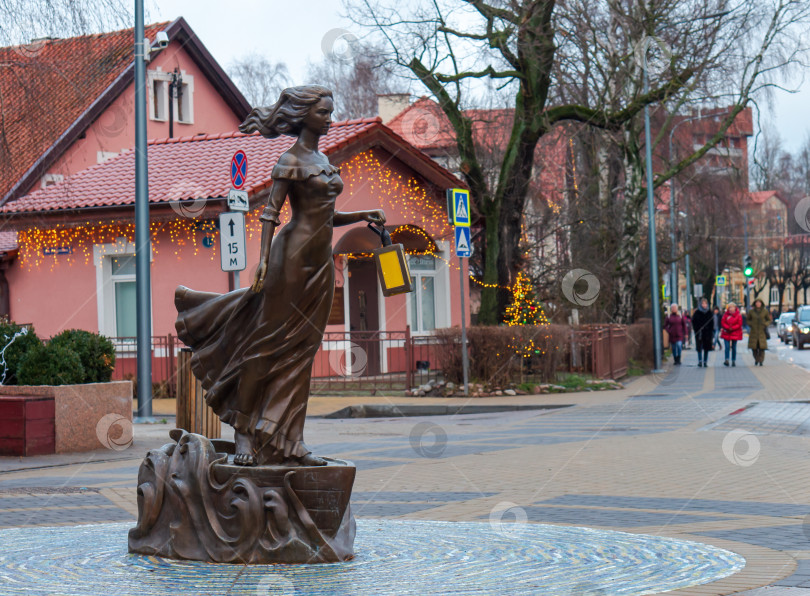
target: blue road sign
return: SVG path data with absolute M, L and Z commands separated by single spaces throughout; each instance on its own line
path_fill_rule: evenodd
M 452 194 L 453 218 L 453 222 L 455 226 L 462 226 L 469 227 L 471 223 L 471 219 L 469 199 L 469 191 L 462 189 L 453 189 Z
M 233 187 L 238 190 L 244 186 L 246 180 L 247 168 L 247 158 L 245 152 L 240 150 L 233 155 L 230 170 L 230 174 Z
M 456 255 L 459 257 L 470 257 L 472 252 L 470 237 L 470 227 L 458 226 L 455 229 L 455 243 Z

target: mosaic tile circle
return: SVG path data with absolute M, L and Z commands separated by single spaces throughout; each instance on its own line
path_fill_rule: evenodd
M 653 536 L 581 528 L 533 524 L 502 524 L 398 520 L 359 519 L 354 561 L 325 565 L 278 565 L 248 566 L 184 562 L 128 554 L 126 533 L 132 524 L 112 524 L 60 527 L 15 528 L 0 531 L 0 583 L 3 595 L 162 595 L 188 594 L 261 596 L 326 595 L 414 595 L 533 594 L 569 596 L 621 594 L 652 594 L 707 583 L 733 574 L 743 568 L 746 560 L 737 554 L 703 544 Z

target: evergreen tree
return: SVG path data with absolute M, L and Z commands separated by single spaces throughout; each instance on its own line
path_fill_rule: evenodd
M 534 289 L 528 277 L 524 273 L 519 272 L 515 283 L 512 289 L 512 302 L 507 308 L 504 322 L 509 326 L 520 325 L 546 325 L 548 322 L 541 305 L 536 299 Z

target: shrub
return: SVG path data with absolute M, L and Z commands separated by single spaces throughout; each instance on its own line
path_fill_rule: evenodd
M 565 327 L 557 325 L 536 326 L 473 326 L 467 330 L 470 378 L 504 387 L 511 382 L 520 382 L 524 373 L 538 376 L 541 381 L 553 381 L 558 367 L 565 356 Z M 438 329 L 436 333 L 441 348 L 438 352 L 442 370 L 446 379 L 456 382 L 461 382 L 462 372 L 460 341 L 460 328 Z
M 637 362 L 640 367 L 650 369 L 654 368 L 654 350 L 653 345 L 652 322 L 650 319 L 640 319 L 635 323 L 627 326 L 627 345 L 628 359 Z
M 81 361 L 77 353 L 67 347 L 49 343 L 35 346 L 24 355 L 19 366 L 18 379 L 20 384 L 29 385 L 61 385 L 81 383 L 84 378 L 85 374 Z
M 78 355 L 84 370 L 84 378 L 78 382 L 86 383 L 107 382 L 111 380 L 115 362 L 115 348 L 111 340 L 99 334 L 81 330 L 74 329 L 64 331 L 53 337 L 49 343 L 55 345 L 71 349 Z
M 5 367 L 2 366 L 2 359 L 0 359 L 0 384 L 7 385 L 19 384 L 17 379 L 20 363 L 25 354 L 34 348 L 42 345 L 33 328 L 29 328 L 15 338 L 14 336 L 24 330 L 22 326 L 6 321 L 0 321 L 0 352 L 5 347 L 4 357 Z

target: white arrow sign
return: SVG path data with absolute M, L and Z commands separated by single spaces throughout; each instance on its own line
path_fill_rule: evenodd
M 243 271 L 246 267 L 246 247 L 245 218 L 242 212 L 225 212 L 219 215 L 221 266 L 222 271 Z

